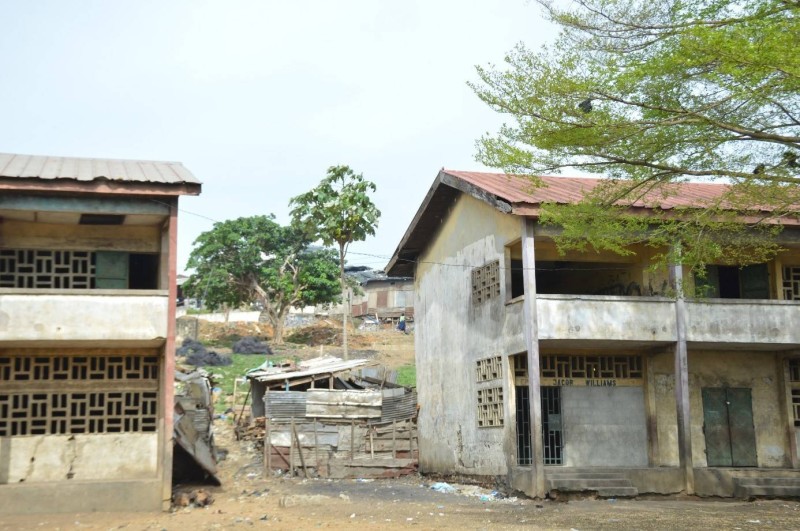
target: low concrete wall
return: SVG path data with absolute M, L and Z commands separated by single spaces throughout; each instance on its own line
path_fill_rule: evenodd
M 687 328 L 687 342 L 708 343 L 722 342 L 727 343 L 783 345 L 800 345 L 800 327 L 786 325 L 796 321 L 800 307 L 800 302 L 794 301 L 710 299 L 701 301 L 687 301 L 686 306 Z
M 94 290 L 89 294 L 84 290 L 35 290 L 1 289 L 0 294 L 0 341 L 144 341 L 167 338 L 168 298 L 166 291 Z
M 127 434 L 59 435 L 41 435 L 0 438 L 0 485 L 21 483 L 30 484 L 68 480 L 72 481 L 95 480 L 128 480 L 157 478 L 158 433 L 131 433 Z

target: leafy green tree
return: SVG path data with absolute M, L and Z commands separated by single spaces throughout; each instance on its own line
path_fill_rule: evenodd
M 643 239 L 643 230 L 653 231 L 653 244 L 670 243 L 683 250 L 681 261 L 700 265 L 717 260 L 758 262 L 775 253 L 776 219 L 796 213 L 800 198 L 800 12 L 799 0 L 576 0 L 569 4 L 546 0 L 537 0 L 550 20 L 562 27 L 560 37 L 550 46 L 534 52 L 520 44 L 505 57 L 505 67 L 478 67 L 480 82 L 471 85 L 481 99 L 510 119 L 497 133 L 478 140 L 478 160 L 509 173 L 530 175 L 534 184 L 540 184 L 535 175 L 577 170 L 609 177 L 578 206 L 546 206 L 541 220 L 565 227 L 557 243 L 566 248 L 588 243 L 596 249 L 624 250 L 628 244 Z M 729 183 L 724 195 L 641 222 L 626 207 L 640 201 L 656 207 L 676 192 L 675 184 L 686 180 Z
M 254 302 L 261 303 L 274 329 L 274 343 L 282 344 L 285 318 L 291 307 L 301 308 L 308 305 L 324 304 L 338 301 L 340 292 L 339 287 L 337 261 L 333 250 L 309 248 L 310 241 L 305 232 L 293 226 L 282 226 L 275 222 L 273 216 L 253 216 L 215 223 L 213 229 L 203 233 L 196 239 L 187 266 L 195 270 L 185 284 L 185 291 L 192 296 L 202 298 L 211 309 L 223 307 L 234 308 Z
M 362 174 L 355 174 L 349 166 L 334 166 L 329 168 L 326 177 L 313 189 L 290 200 L 290 204 L 293 208 L 291 213 L 294 223 L 305 228 L 306 232 L 314 239 L 320 239 L 327 246 L 335 245 L 338 247 L 341 291 L 343 295 L 343 342 L 344 358 L 348 360 L 347 327 L 347 320 L 350 310 L 348 297 L 346 297 L 347 285 L 344 266 L 348 247 L 352 242 L 365 240 L 367 236 L 374 235 L 380 213 L 369 197 L 370 192 L 377 190 L 375 184 L 365 179 Z

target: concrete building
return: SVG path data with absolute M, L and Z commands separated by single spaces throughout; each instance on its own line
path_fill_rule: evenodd
M 702 299 L 674 295 L 678 284 L 695 293 L 694 277 L 681 267 L 651 269 L 656 249 L 641 246 L 630 256 L 602 253 L 556 252 L 552 230 L 537 223 L 541 202 L 575 202 L 597 180 L 545 177 L 546 187 L 533 190 L 525 179 L 493 174 L 441 170 L 385 270 L 392 276 L 414 276 L 420 462 L 422 472 L 506 476 L 513 486 L 531 495 L 542 496 L 553 491 L 594 490 L 607 495 L 680 492 L 725 496 L 800 494 L 798 435 L 800 428 L 800 267 L 800 228 L 796 218 L 785 218 L 781 242 L 787 249 L 769 263 L 740 268 L 726 264 L 710 265 Z M 720 192 L 719 184 L 685 184 L 674 197 L 662 198 L 660 208 L 696 205 Z
M 413 279 L 409 277 L 396 277 L 388 276 L 382 271 L 373 270 L 363 266 L 354 266 L 345 269 L 348 275 L 358 281 L 362 294 L 352 294 L 351 303 L 351 316 L 356 317 L 368 316 L 396 322 L 401 315 L 405 314 L 407 318 L 413 319 Z
M 179 195 L 199 195 L 201 185 L 180 163 L 88 159 L 0 154 L 0 513 L 159 510 L 168 506 L 171 495 L 177 220 Z

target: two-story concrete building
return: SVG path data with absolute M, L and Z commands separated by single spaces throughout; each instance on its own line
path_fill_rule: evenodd
M 179 195 L 199 195 L 201 185 L 180 163 L 89 159 L 0 154 L 0 513 L 161 510 L 171 499 L 173 387 L 176 286 L 176 250 Z
M 505 476 L 514 487 L 534 496 L 565 490 L 593 490 L 609 495 L 681 492 L 725 496 L 800 494 L 798 435 L 800 428 L 800 228 L 797 218 L 784 218 L 781 243 L 787 249 L 771 262 L 745 267 L 722 263 L 709 266 L 701 299 L 681 295 L 694 292 L 694 277 L 682 267 L 652 268 L 655 249 L 642 246 L 629 256 L 604 253 L 557 252 L 551 229 L 538 224 L 538 209 L 543 202 L 573 203 L 598 182 L 592 179 L 545 177 L 546 187 L 533 189 L 527 179 L 495 174 L 441 170 L 386 269 L 388 275 L 415 277 L 417 383 L 419 399 L 420 469 L 425 472 Z M 661 200 L 658 209 L 696 205 L 720 192 L 720 184 L 684 184 L 675 195 Z M 644 216 L 652 206 L 637 204 Z

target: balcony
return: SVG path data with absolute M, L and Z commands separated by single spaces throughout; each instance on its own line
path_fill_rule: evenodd
M 537 295 L 538 329 L 540 344 L 555 347 L 590 348 L 607 347 L 630 348 L 666 345 L 677 341 L 675 300 L 662 297 L 571 295 L 547 295 Z M 686 301 L 687 342 L 697 348 L 760 349 L 779 350 L 800 347 L 800 327 L 793 326 L 800 318 L 800 301 L 704 299 Z M 522 304 L 510 304 L 508 317 L 513 321 L 522 318 Z
M 0 342 L 8 343 L 23 342 L 95 342 L 105 344 L 129 342 L 159 344 L 167 337 L 168 309 L 168 292 L 160 290 L 67 290 L 45 289 L 0 289 Z

